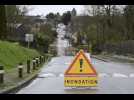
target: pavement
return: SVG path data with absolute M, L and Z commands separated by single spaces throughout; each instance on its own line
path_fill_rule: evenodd
M 49 63 L 42 68 L 40 73 L 39 73 L 37 78 L 29 84 L 29 85 L 17 92 L 17 94 L 122 94 L 134 94 L 134 85 L 133 87 L 134 81 L 134 63 L 119 62 L 115 60 L 116 61 L 112 61 L 108 59 L 99 59 L 95 57 L 91 57 L 91 61 L 93 66 L 96 70 L 99 76 L 98 82 L 98 86 L 93 88 L 94 87 L 80 88 L 70 88 L 64 87 L 64 73 L 67 69 L 73 60 L 73 56 L 64 56 L 65 54 L 65 50 L 68 46 L 69 48 L 68 42 L 69 41 L 61 38 L 66 34 L 65 30 L 64 32 L 65 26 L 61 24 L 59 24 L 59 28 L 57 28 L 58 35 L 57 42 L 57 47 L 58 57 L 53 57 Z
M 134 81 L 134 65 L 131 63 L 114 62 L 110 61 L 105 62 L 105 61 L 94 58 L 90 58 L 92 59 L 92 63 L 94 67 L 98 73 L 99 77 L 98 84 L 98 86 L 93 88 L 65 88 L 64 85 L 64 73 L 71 63 L 73 59 L 73 57 L 71 56 L 58 56 L 60 57 L 56 57 L 52 58 L 50 62 L 42 68 L 40 73 L 39 73 L 37 78 L 29 84 L 29 85 L 17 92 L 17 94 L 134 94 L 134 85 L 133 87 Z

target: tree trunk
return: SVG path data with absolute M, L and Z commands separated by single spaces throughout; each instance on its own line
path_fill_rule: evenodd
M 6 32 L 7 28 L 6 21 L 6 13 L 5 6 L 4 5 L 0 5 L 0 14 L 1 12 L 0 19 L 0 39 L 6 39 L 6 34 L 7 36 Z

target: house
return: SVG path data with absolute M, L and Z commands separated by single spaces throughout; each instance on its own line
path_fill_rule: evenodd
M 25 24 L 30 26 L 31 29 L 31 33 L 35 33 L 39 32 L 40 28 L 40 24 L 41 25 L 46 23 L 46 19 L 42 18 L 40 17 L 42 16 L 25 16 L 24 20 L 26 20 Z
M 22 43 L 25 42 L 25 34 L 29 33 L 36 34 L 38 31 L 39 33 L 40 28 L 40 24 L 41 25 L 45 23 L 45 19 L 44 19 L 39 16 L 24 16 L 23 21 L 20 23 L 14 24 L 10 23 L 9 27 L 10 25 L 10 32 L 11 30 L 12 28 L 12 33 L 11 31 L 8 37 L 10 41 L 17 41 Z

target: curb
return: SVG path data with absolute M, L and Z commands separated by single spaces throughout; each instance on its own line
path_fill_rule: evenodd
M 37 78 L 38 74 L 39 71 L 40 73 L 41 68 L 36 72 L 38 73 L 36 73 L 31 77 L 23 82 L 19 83 L 15 86 L 13 86 L 7 89 L 5 89 L 1 91 L 0 90 L 0 94 L 15 94 L 16 93 L 21 89 L 29 84 L 36 78 Z M 42 65 L 42 66 L 48 63 L 49 61 L 49 60 Z M 51 58 L 50 57 L 50 59 L 51 59 Z
M 101 60 L 105 62 L 109 62 L 109 61 L 112 61 L 115 62 L 118 61 L 118 62 L 124 62 L 124 60 L 126 61 L 127 60 L 128 63 L 129 61 L 131 62 L 131 61 L 133 62 L 134 60 L 122 59 L 122 58 L 112 57 L 112 56 L 105 56 L 108 57 L 108 59 L 107 58 L 102 58 L 94 55 L 92 56 L 91 57 L 95 58 L 95 59 Z M 110 58 L 110 59 L 109 58 Z M 108 60 L 109 59 L 109 60 Z
M 109 61 L 96 56 L 91 55 L 91 57 L 97 59 L 105 62 L 109 62 Z
M 34 80 L 32 79 L 35 79 L 37 77 L 38 73 L 36 73 L 36 74 L 29 79 L 28 79 L 25 81 L 21 83 L 18 83 L 18 85 L 11 87 L 0 92 L 0 94 L 4 94 L 15 93 L 19 90 L 24 87 L 32 81 Z

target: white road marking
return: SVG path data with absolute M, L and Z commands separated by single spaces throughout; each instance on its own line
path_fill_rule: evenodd
M 66 65 L 70 65 L 70 63 L 65 63 Z
M 133 78 L 134 77 L 134 73 L 132 73 L 128 75 L 130 76 L 128 77 Z
M 113 73 L 112 77 L 119 77 L 124 78 L 128 78 L 128 76 L 120 73 Z
M 51 73 L 46 73 L 48 74 L 39 74 L 38 77 L 46 78 L 47 77 L 54 77 L 55 75 Z
M 134 77 L 134 73 L 132 73 L 128 75 L 127 75 L 120 73 L 114 73 L 111 75 L 107 73 L 99 73 L 98 76 L 101 77 L 111 77 L 109 76 L 116 78 L 133 78 Z M 38 77 L 41 78 L 54 77 L 56 77 L 56 75 L 52 73 L 47 73 L 43 74 L 39 74 Z M 61 73 L 57 76 L 60 77 L 64 77 L 64 75 L 65 74 Z
M 59 77 L 64 77 L 64 75 L 63 74 L 59 74 Z
M 100 72 L 99 77 L 103 77 L 110 76 L 106 73 L 101 73 Z

